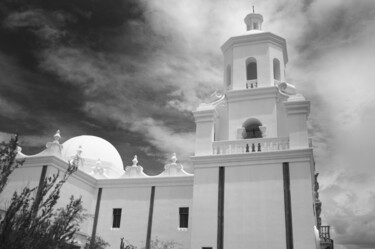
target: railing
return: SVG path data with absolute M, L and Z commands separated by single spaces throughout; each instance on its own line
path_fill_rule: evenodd
M 325 239 L 330 239 L 330 226 L 320 226 L 319 229 L 319 237 Z
M 257 80 L 255 79 L 253 80 L 247 80 L 246 83 L 246 89 L 253 88 L 257 88 L 258 86 Z
M 256 153 L 263 152 L 278 151 L 285 150 L 289 150 L 289 137 L 284 137 L 282 138 L 270 138 L 248 139 L 239 140 L 223 141 L 219 141 L 213 142 L 213 155 L 230 154 Z

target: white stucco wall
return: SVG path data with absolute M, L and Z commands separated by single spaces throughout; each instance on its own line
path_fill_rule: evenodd
M 97 228 L 97 235 L 102 237 L 110 244 L 110 248 L 119 248 L 120 244 L 120 239 L 123 237 L 131 243 L 139 247 L 143 245 L 146 238 L 151 187 L 147 186 L 142 187 L 133 187 L 111 188 L 106 188 L 102 189 L 102 193 Z M 121 208 L 122 210 L 120 229 L 112 229 L 113 215 L 113 208 Z
M 152 234 L 151 239 L 157 238 L 164 241 L 171 240 L 178 243 L 177 248 L 185 249 L 189 249 L 190 245 L 192 221 L 192 206 L 193 190 L 192 186 L 156 186 L 155 191 L 154 211 L 153 218 Z M 179 229 L 179 207 L 189 207 L 189 221 L 187 230 L 183 229 Z
M 233 83 L 234 79 L 233 74 L 233 52 L 230 48 L 230 50 L 226 50 L 228 51 L 224 54 L 224 58 L 223 81 L 223 89 L 228 90 L 232 90 L 233 88 Z M 231 68 L 231 84 L 228 88 L 227 84 L 226 79 L 227 81 L 227 71 L 226 69 L 229 64 Z
M 271 67 L 270 74 L 270 78 L 273 79 L 274 79 L 274 72 L 273 63 L 273 59 L 278 59 L 280 63 L 280 81 L 283 82 L 285 81 L 285 63 L 283 53 L 283 51 L 281 47 L 271 43 L 270 45 L 269 43 L 269 63 Z
M 257 63 L 257 75 L 258 87 L 269 86 L 271 81 L 270 74 L 270 69 L 271 67 L 268 56 L 268 45 L 259 43 L 260 44 L 253 44 L 243 45 L 237 46 L 233 48 L 233 90 L 244 89 L 246 88 L 246 60 L 251 57 L 255 58 Z
M 147 232 L 151 191 L 152 186 L 155 186 L 151 239 L 158 239 L 164 241 L 174 241 L 179 247 L 187 249 L 190 248 L 190 244 L 192 201 L 192 197 L 193 189 L 191 180 L 180 185 L 177 177 L 171 182 L 171 178 L 165 177 L 156 181 L 155 178 L 126 179 L 122 179 L 116 183 L 116 186 L 107 185 L 102 187 L 102 195 L 98 220 L 97 235 L 102 237 L 112 245 L 108 248 L 119 248 L 121 238 L 123 237 L 130 243 L 140 248 L 145 246 Z M 189 228 L 185 231 L 179 229 L 179 207 L 189 207 Z M 113 213 L 113 208 L 122 208 L 120 229 L 112 229 Z
M 91 236 L 92 227 L 93 221 L 93 217 L 95 211 L 96 196 L 97 192 L 96 191 L 96 187 L 86 182 L 81 178 L 77 177 L 77 173 L 73 173 L 68 180 L 63 186 L 60 193 L 60 199 L 57 206 L 65 206 L 69 201 L 71 196 L 73 195 L 75 199 L 81 197 L 82 201 L 82 205 L 85 210 L 85 214 L 86 213 L 93 216 L 92 217 L 89 217 L 82 222 L 80 226 L 80 231 L 89 236 Z M 50 166 L 49 174 L 52 174 L 56 169 Z M 65 172 L 61 172 L 60 175 L 62 176 Z
M 293 228 L 293 232 L 294 248 L 298 248 L 315 249 L 320 247 L 316 244 L 314 227 L 315 221 L 313 208 L 312 183 L 311 167 L 309 162 L 293 162 L 289 164 L 290 170 L 290 183 L 291 195 Z
M 276 102 L 276 98 L 268 98 L 264 99 L 254 99 L 235 102 L 229 104 L 228 106 L 229 112 L 228 116 L 229 120 L 229 140 L 236 140 L 237 130 L 242 127 L 243 123 L 250 118 L 255 118 L 259 120 L 262 124 L 262 125 L 267 127 L 267 137 L 277 137 L 277 123 Z
M 286 137 L 289 135 L 288 124 L 288 119 L 285 108 L 284 104 L 280 101 L 281 102 L 278 102 L 276 107 L 277 109 L 277 136 L 280 137 Z
M 225 172 L 225 187 L 224 228 L 224 248 L 262 248 L 266 249 L 273 248 L 285 249 L 285 226 L 284 203 L 282 165 L 278 164 L 267 164 L 267 165 L 231 167 L 226 167 Z
M 201 168 L 195 170 L 193 197 L 192 229 L 191 238 L 191 248 L 195 248 L 199 249 L 203 247 L 211 247 L 215 249 L 217 244 L 217 226 L 218 204 L 218 168 Z
M 27 186 L 30 188 L 37 187 L 39 183 L 40 175 L 41 177 L 42 166 L 28 166 L 25 162 L 24 165 L 14 170 L 12 174 L 8 177 L 8 182 L 0 196 L 0 209 L 6 210 L 9 205 L 11 199 L 14 192 L 17 191 L 19 194 L 23 189 L 23 188 Z

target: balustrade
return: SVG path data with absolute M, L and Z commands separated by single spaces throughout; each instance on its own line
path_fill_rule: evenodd
M 249 139 L 238 140 L 224 141 L 219 141 L 213 142 L 213 155 L 228 154 L 256 153 L 274 151 L 289 150 L 289 141 L 288 136 L 284 138 L 271 138 Z
M 247 80 L 246 83 L 246 89 L 250 89 L 259 87 L 258 86 L 257 80 Z

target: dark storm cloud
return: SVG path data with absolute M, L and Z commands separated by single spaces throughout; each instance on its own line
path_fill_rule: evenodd
M 30 137 L 24 141 L 36 140 L 40 143 L 54 132 L 58 127 L 66 137 L 91 133 L 108 139 L 118 148 L 123 157 L 130 158 L 137 150 L 146 151 L 150 155 L 157 155 L 157 151 L 164 148 L 159 146 L 160 142 L 156 137 L 148 147 L 149 125 L 159 127 L 161 133 L 173 134 L 178 131 L 191 132 L 193 128 L 192 115 L 167 106 L 170 100 L 184 100 L 183 92 L 176 96 L 173 92 L 178 89 L 171 83 L 159 84 L 165 73 L 156 69 L 157 61 L 151 62 L 152 56 L 158 52 L 166 38 L 155 34 L 145 22 L 143 15 L 144 7 L 137 1 L 6 1 L 1 3 L 0 8 L 1 23 L 0 32 L 1 37 L 0 46 L 4 63 L 11 63 L 0 69 L 5 76 L 1 80 L 1 103 L 6 109 L 1 116 L 2 131 L 17 132 Z M 35 144 L 36 148 L 29 148 L 29 152 L 37 152 L 42 144 Z M 153 159 L 160 160 L 165 157 L 163 153 Z M 166 130 L 164 123 L 171 127 Z M 34 139 L 39 135 L 42 139 Z

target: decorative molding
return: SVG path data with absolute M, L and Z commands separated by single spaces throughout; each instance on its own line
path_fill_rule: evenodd
M 266 138 L 266 133 L 267 127 L 265 126 L 259 126 L 260 131 L 261 131 L 263 139 L 264 138 Z
M 123 178 L 129 178 L 146 177 L 150 177 L 143 172 L 143 167 L 139 165 L 137 165 L 138 163 L 137 155 L 135 155 L 132 161 L 133 163 L 133 165 L 131 166 L 127 166 L 125 169 L 125 173 L 120 177 Z
M 284 63 L 287 64 L 288 60 L 287 48 L 285 39 L 272 33 L 268 32 L 263 32 L 259 33 L 255 33 L 237 36 L 229 38 L 221 47 L 222 52 L 225 53 L 228 49 L 232 47 L 239 46 L 254 44 L 259 43 L 270 43 L 278 46 L 282 48 L 283 52 L 284 59 Z
M 183 165 L 179 163 L 177 163 L 177 160 L 176 153 L 173 153 L 171 159 L 170 158 L 171 163 L 165 165 L 164 169 L 165 169 L 159 176 L 187 176 L 192 175 L 183 170 Z
M 60 134 L 60 130 L 57 130 L 54 136 L 54 141 L 52 142 L 47 142 L 46 145 L 46 149 L 45 149 L 41 152 L 35 155 L 28 156 L 21 153 L 21 151 L 18 152 L 20 152 L 20 156 L 26 158 L 39 156 L 46 155 L 53 155 L 61 158 L 62 154 L 61 154 L 63 147 L 63 145 L 59 143 L 60 138 L 61 138 Z
M 97 179 L 82 170 L 79 167 L 78 170 L 73 173 L 71 177 L 76 179 L 81 182 L 85 183 L 91 187 L 96 188 L 101 187 L 105 188 L 118 187 L 144 187 L 153 185 L 158 186 L 192 186 L 194 179 L 194 175 L 190 174 L 178 176 L 151 176 L 135 178 L 121 178 L 101 179 Z M 47 156 L 27 157 L 23 166 L 16 170 L 21 170 L 24 168 L 41 167 L 44 165 L 52 166 L 54 168 L 63 172 L 67 169 L 68 163 L 60 158 L 52 155 Z
M 25 158 L 25 162 L 21 168 L 18 169 L 22 171 L 22 168 L 36 167 L 40 167 L 44 165 L 52 166 L 54 168 L 62 172 L 66 171 L 66 170 L 68 166 L 68 162 L 65 161 L 59 157 L 52 155 L 47 155 L 43 156 L 37 156 L 29 157 Z M 76 178 L 77 179 L 81 182 L 85 182 L 87 184 L 92 187 L 95 187 L 96 183 L 96 179 L 85 172 L 82 169 L 78 168 L 71 176 L 72 178 Z
M 219 155 L 195 156 L 191 157 L 194 164 L 194 169 L 203 168 L 209 168 L 223 166 L 257 166 L 267 164 L 279 164 L 286 161 L 293 162 L 308 162 L 313 163 L 313 151 L 310 147 L 306 149 L 302 149 L 290 150 L 267 152 L 255 153 L 233 154 Z
M 234 90 L 227 92 L 228 103 L 238 102 L 242 101 L 260 99 L 265 99 L 270 98 L 278 100 L 279 99 L 284 101 L 288 99 L 288 96 L 287 96 L 280 94 L 278 87 L 274 86 L 269 86 L 271 87 L 261 87 L 252 89 L 248 89 Z
M 287 115 L 306 114 L 306 118 L 307 118 L 310 112 L 310 101 L 304 100 L 297 100 L 295 101 L 288 101 L 284 103 L 287 113 Z
M 215 107 L 213 106 L 211 106 L 210 109 L 201 109 L 201 111 L 199 106 L 196 112 L 195 110 L 193 113 L 195 120 L 196 123 L 209 122 L 213 122 L 215 113 Z
M 118 187 L 127 188 L 147 187 L 154 186 L 175 186 L 173 187 L 182 186 L 193 186 L 194 178 L 193 174 L 188 176 L 164 177 L 154 176 L 150 176 L 146 178 L 129 178 L 107 179 L 97 179 L 97 187 L 110 188 L 120 188 Z
M 246 132 L 244 127 L 241 127 L 237 129 L 236 139 L 238 140 L 243 139 L 243 133 Z

